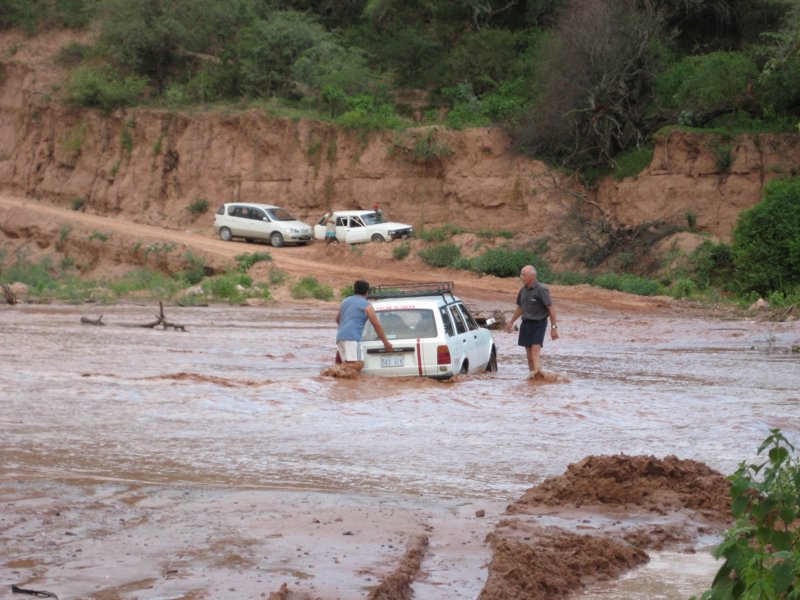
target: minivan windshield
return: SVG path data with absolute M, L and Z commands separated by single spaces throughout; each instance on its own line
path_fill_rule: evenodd
M 272 221 L 295 221 L 296 219 L 288 212 L 284 209 L 280 208 L 273 209 L 268 209 L 267 211 Z
M 433 311 L 429 309 L 405 309 L 403 310 L 376 310 L 378 318 L 389 340 L 404 339 L 431 338 L 438 336 Z M 367 320 L 362 337 L 362 341 L 374 341 L 378 339 L 374 328 L 371 323 Z

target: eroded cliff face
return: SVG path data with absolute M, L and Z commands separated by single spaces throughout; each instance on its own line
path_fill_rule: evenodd
M 326 123 L 274 118 L 258 109 L 227 113 L 173 112 L 148 108 L 119 110 L 110 114 L 68 106 L 61 101 L 66 73 L 55 61 L 59 50 L 79 36 L 66 32 L 33 39 L 11 32 L 0 37 L 0 192 L 38 198 L 68 205 L 81 198 L 84 211 L 129 216 L 133 221 L 209 231 L 215 209 L 224 201 L 241 200 L 282 204 L 304 220 L 315 223 L 327 208 L 365 208 L 379 202 L 389 217 L 425 228 L 450 223 L 474 229 L 505 229 L 548 241 L 551 249 L 563 250 L 576 241 L 575 194 L 569 193 L 563 176 L 547 169 L 543 163 L 514 155 L 509 138 L 500 129 L 484 128 L 459 132 L 427 128 L 368 134 L 338 129 Z M 741 210 L 758 203 L 765 182 L 771 177 L 795 173 L 800 162 L 800 135 L 764 135 L 725 140 L 717 136 L 674 132 L 658 138 L 652 164 L 639 176 L 621 181 L 605 180 L 593 191 L 571 188 L 595 203 L 583 205 L 591 218 L 595 206 L 617 225 L 628 227 L 661 219 L 685 226 L 691 218 L 699 231 L 727 240 Z M 416 152 L 428 140 L 450 151 L 425 160 Z M 185 208 L 200 198 L 208 200 L 212 212 L 196 217 Z

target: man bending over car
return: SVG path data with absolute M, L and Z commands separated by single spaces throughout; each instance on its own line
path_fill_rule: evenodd
M 336 318 L 338 326 L 336 341 L 338 355 L 341 359 L 344 366 L 357 372 L 363 368 L 364 362 L 361 352 L 360 342 L 365 323 L 369 319 L 387 352 L 391 352 L 393 347 L 387 338 L 373 307 L 367 300 L 370 287 L 367 281 L 357 279 L 354 283 L 354 294 L 343 301 Z

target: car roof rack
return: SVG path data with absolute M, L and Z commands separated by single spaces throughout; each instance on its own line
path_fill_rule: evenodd
M 443 296 L 448 293 L 452 299 L 454 286 L 453 282 L 444 282 L 407 283 L 393 284 L 385 284 L 372 286 L 369 291 L 368 298 L 373 299 L 401 298 L 406 297 L 433 296 Z

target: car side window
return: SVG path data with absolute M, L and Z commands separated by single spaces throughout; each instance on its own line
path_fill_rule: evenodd
M 446 307 L 440 307 L 440 313 L 443 325 L 445 332 L 448 337 L 455 335 L 455 331 L 448 311 Z
M 260 220 L 258 221 L 264 220 L 265 214 L 261 209 L 252 209 L 250 218 L 256 220 Z
M 450 310 L 456 329 L 459 334 L 463 334 L 467 331 L 467 327 L 463 317 L 455 305 L 450 306 Z
M 351 217 L 351 227 L 364 227 L 364 224 L 362 220 L 361 222 L 361 219 L 357 217 L 353 217 L 352 219 Z
M 339 226 L 347 226 L 348 224 L 348 218 L 346 217 L 337 217 L 336 221 L 336 225 Z
M 479 326 L 465 305 L 460 303 L 458 306 L 460 310 L 463 314 L 468 330 L 474 330 L 479 328 Z

